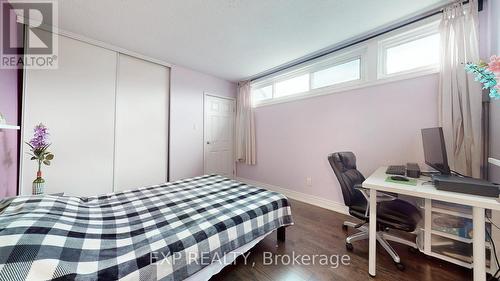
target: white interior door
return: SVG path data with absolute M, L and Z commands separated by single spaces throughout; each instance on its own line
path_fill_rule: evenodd
M 118 75 L 116 101 L 116 128 L 115 151 L 114 192 L 118 191 L 163 183 L 167 181 L 168 157 L 167 145 L 168 141 L 168 109 L 169 87 L 169 68 L 126 55 L 120 54 L 118 64 Z
M 205 174 L 217 174 L 232 178 L 234 175 L 234 159 L 233 155 L 234 147 L 234 133 L 235 101 L 232 99 L 216 97 L 209 95 L 205 95 L 205 111 L 204 134 L 204 166 Z

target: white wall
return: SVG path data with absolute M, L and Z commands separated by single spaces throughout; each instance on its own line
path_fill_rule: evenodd
M 170 181 L 203 174 L 203 103 L 204 92 L 208 92 L 216 95 L 232 97 L 236 97 L 236 84 L 222 79 L 179 66 L 173 66 L 171 74 L 170 137 Z

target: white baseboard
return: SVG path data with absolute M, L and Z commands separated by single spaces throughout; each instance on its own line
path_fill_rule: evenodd
M 348 215 L 348 208 L 344 205 L 337 202 L 325 199 L 312 195 L 307 194 L 300 192 L 295 191 L 281 187 L 268 184 L 240 177 L 236 177 L 236 180 L 240 181 L 247 184 L 268 189 L 272 191 L 278 192 L 292 199 L 333 211 L 344 214 Z

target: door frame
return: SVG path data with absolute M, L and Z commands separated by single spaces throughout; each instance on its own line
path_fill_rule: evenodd
M 236 164 L 235 157 L 236 153 L 235 149 L 236 125 L 236 97 L 229 97 L 216 94 L 209 92 L 204 92 L 203 99 L 203 173 L 206 174 L 206 153 L 207 133 L 206 134 L 207 126 L 207 113 L 205 109 L 206 107 L 206 96 L 229 100 L 232 101 L 233 105 L 233 135 L 232 148 L 233 146 L 232 153 L 232 177 L 235 178 L 236 176 Z

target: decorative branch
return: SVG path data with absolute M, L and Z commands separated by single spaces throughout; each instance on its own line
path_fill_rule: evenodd
M 500 98 L 500 87 L 499 83 L 500 67 L 500 57 L 492 56 L 488 64 L 482 61 L 477 64 L 473 63 L 467 63 L 465 66 L 465 70 L 470 73 L 475 75 L 475 80 L 483 84 L 483 89 L 489 90 L 489 95 L 492 99 L 499 100 Z

